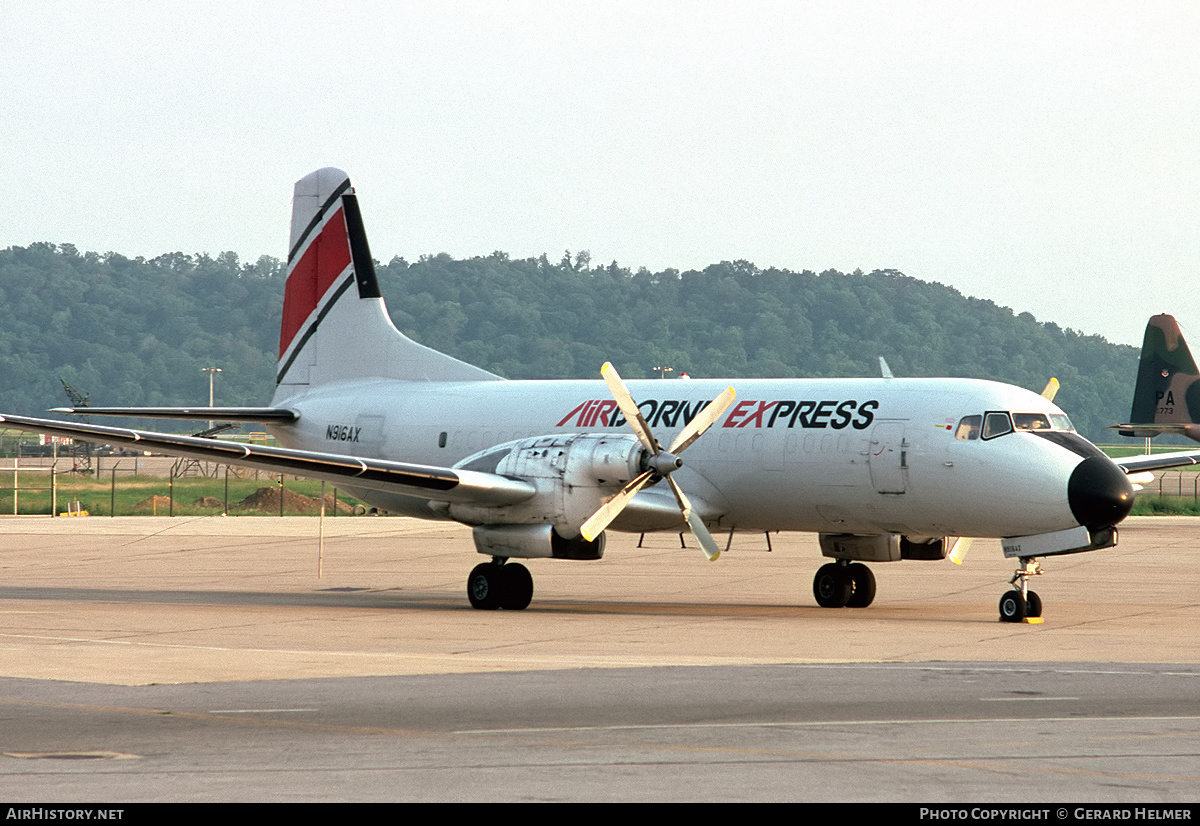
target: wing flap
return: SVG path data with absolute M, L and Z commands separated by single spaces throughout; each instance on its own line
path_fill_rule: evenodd
M 531 497 L 536 491 L 530 482 L 489 473 L 285 448 L 220 441 L 206 438 L 16 416 L 0 415 L 0 424 L 17 429 L 93 442 L 123 444 L 185 457 L 295 474 L 339 484 L 350 483 L 358 487 L 391 492 L 437 501 L 490 506 L 513 504 Z

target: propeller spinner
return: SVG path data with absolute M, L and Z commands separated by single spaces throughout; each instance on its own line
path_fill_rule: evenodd
M 609 500 L 602 505 L 581 527 L 581 534 L 588 541 L 593 541 L 625 508 L 639 490 L 665 477 L 670 486 L 686 522 L 709 560 L 715 560 L 721 554 L 718 546 L 683 491 L 670 475 L 682 466 L 679 454 L 692 444 L 715 422 L 734 400 L 735 392 L 732 387 L 727 388 L 687 423 L 667 449 L 663 450 L 618 373 L 611 363 L 606 362 L 600 371 L 620 410 L 646 451 L 642 462 L 643 472 L 628 483 Z

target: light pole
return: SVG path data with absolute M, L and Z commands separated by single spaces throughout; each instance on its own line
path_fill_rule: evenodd
M 209 381 L 209 401 L 208 405 L 211 409 L 214 405 L 214 374 L 218 372 L 222 372 L 222 369 L 217 367 L 204 367 L 201 372 L 208 373 Z M 208 424 L 210 431 L 215 425 L 214 420 L 209 420 Z

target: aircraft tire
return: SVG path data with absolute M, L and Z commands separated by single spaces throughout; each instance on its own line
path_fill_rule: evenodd
M 1020 591 L 1014 590 L 1004 593 L 999 604 L 1000 621 L 1005 622 L 1020 622 L 1026 617 L 1026 602 Z
M 532 599 L 534 588 L 533 579 L 528 569 L 522 564 L 509 562 L 499 568 L 501 586 L 500 607 L 507 610 L 522 610 L 529 606 Z
M 846 606 L 852 594 L 853 584 L 850 576 L 844 567 L 834 563 L 828 563 L 820 568 L 815 575 L 813 583 L 813 594 L 819 606 L 827 608 L 836 608 Z
M 467 590 L 469 600 L 472 607 L 482 610 L 495 610 L 501 607 L 501 601 L 504 591 L 504 577 L 502 573 L 502 566 L 490 562 L 477 565 L 469 574 Z
M 869 567 L 861 563 L 853 563 L 845 569 L 852 583 L 852 592 L 846 604 L 847 607 L 858 608 L 865 608 L 873 602 L 876 594 L 876 581 L 873 573 Z
M 1042 616 L 1042 602 L 1039 595 L 1033 591 L 1028 591 L 1026 598 L 1026 617 L 1037 618 Z

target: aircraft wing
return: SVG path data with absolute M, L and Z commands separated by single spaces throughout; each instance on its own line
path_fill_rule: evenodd
M 1113 459 L 1113 461 L 1125 471 L 1127 475 L 1143 472 L 1200 464 L 1200 451 L 1181 451 L 1176 452 L 1146 455 L 1138 455 Z
M 235 407 L 93 407 L 89 406 L 76 408 L 54 408 L 50 412 L 55 413 L 85 415 L 116 416 L 139 418 L 158 418 L 202 421 L 207 420 L 217 420 L 231 422 L 289 423 L 298 420 L 298 414 L 290 409 L 262 407 L 239 408 Z
M 490 473 L 415 464 L 329 453 L 221 441 L 206 438 L 16 416 L 0 415 L 0 426 L 106 444 L 115 443 L 187 457 L 304 476 L 333 483 L 396 493 L 435 501 L 493 506 L 511 504 L 525 500 L 535 493 L 535 487 L 528 482 Z

